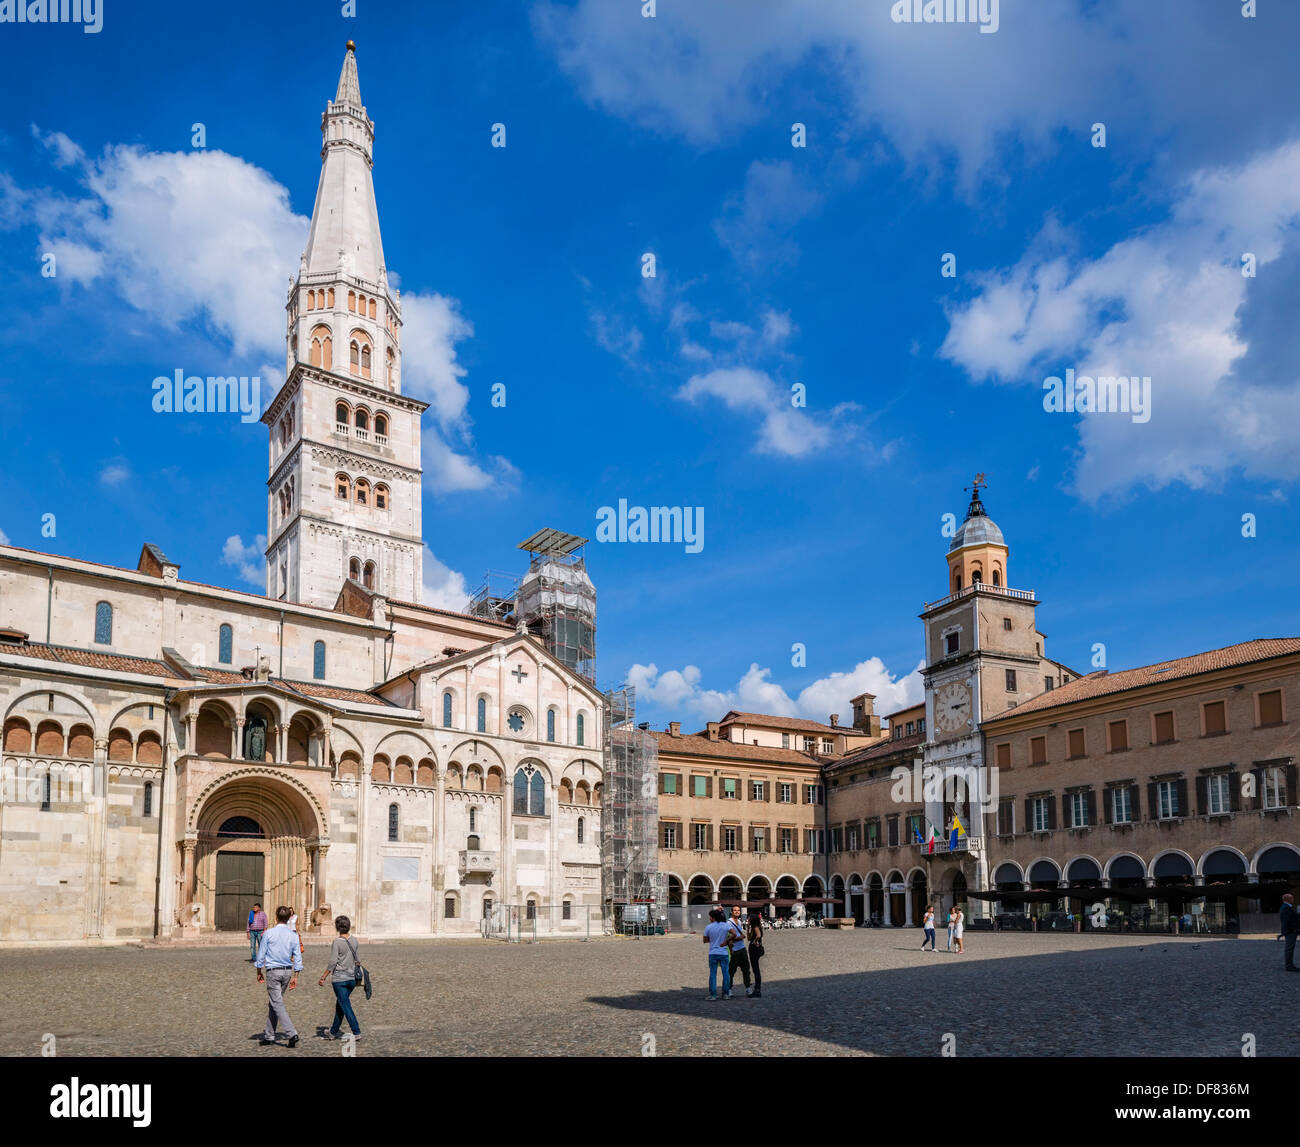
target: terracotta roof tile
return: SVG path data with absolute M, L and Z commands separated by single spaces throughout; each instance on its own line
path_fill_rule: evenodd
M 489 619 L 480 618 L 468 613 L 429 606 L 424 604 L 389 598 L 389 604 L 435 613 L 447 616 L 472 620 L 479 623 L 513 631 L 516 627 L 511 623 L 493 621 Z
M 176 678 L 176 672 L 163 661 L 41 643 L 26 643 L 21 645 L 0 647 L 10 651 L 13 655 L 45 659 L 52 662 L 71 664 L 117 672 L 139 674 L 157 677 Z
M 370 692 L 333 686 L 319 682 L 305 682 L 274 678 L 271 679 L 304 695 L 387 707 L 396 707 L 386 699 Z
M 917 748 L 926 742 L 926 733 L 916 733 L 896 739 L 890 738 L 875 744 L 854 750 L 835 761 L 834 766 L 835 770 L 890 756 L 893 753 L 898 753 Z
M 1101 670 L 1044 693 L 984 722 L 985 726 L 1031 713 L 1175 680 L 1183 679 L 1283 656 L 1300 653 L 1300 637 L 1258 639 L 1184 657 L 1131 669 L 1112 672 Z
M 658 742 L 660 755 L 669 754 L 704 756 L 730 760 L 778 763 L 807 766 L 818 766 L 826 761 L 837 759 L 829 756 L 815 756 L 798 750 L 740 744 L 723 740 L 713 741 L 704 736 L 685 734 L 675 737 L 665 731 L 651 731 Z
M 734 723 L 746 724 L 808 732 L 837 733 L 864 735 L 862 731 L 850 726 L 834 726 L 805 719 L 736 711 L 728 712 L 719 724 L 724 727 Z

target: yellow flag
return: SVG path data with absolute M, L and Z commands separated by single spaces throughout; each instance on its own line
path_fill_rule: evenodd
M 953 826 L 959 835 L 964 835 L 965 831 L 958 817 L 954 815 Z

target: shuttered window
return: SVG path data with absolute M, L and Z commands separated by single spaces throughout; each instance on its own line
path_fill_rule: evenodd
M 1169 743 L 1175 740 L 1174 720 L 1172 710 L 1154 714 L 1154 743 L 1159 744 Z
M 997 745 L 995 751 L 995 762 L 997 767 L 1001 769 L 1007 769 L 1011 768 L 1011 745 L 1009 743 Z
M 1280 689 L 1259 694 L 1259 725 L 1264 726 L 1278 724 L 1283 722 L 1282 709 L 1282 698 Z
M 1122 720 L 1109 723 L 1110 751 L 1115 752 L 1124 751 L 1129 748 L 1127 726 L 1127 722 Z
M 1216 735 L 1226 733 L 1226 704 L 1222 701 L 1205 704 L 1203 708 L 1204 718 L 1204 732 L 1206 736 Z
M 1085 738 L 1083 729 L 1076 729 L 1068 731 L 1068 755 L 1070 759 L 1080 758 L 1085 756 Z
M 1030 764 L 1042 764 L 1046 762 L 1047 758 L 1045 737 L 1034 737 L 1030 739 Z

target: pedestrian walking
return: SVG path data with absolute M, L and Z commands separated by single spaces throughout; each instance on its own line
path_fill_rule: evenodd
M 293 910 L 282 905 L 276 909 L 277 925 L 264 933 L 255 963 L 258 983 L 265 983 L 268 997 L 268 1013 L 265 1029 L 260 1041 L 264 1047 L 275 1043 L 277 1025 L 282 1028 L 287 1037 L 287 1046 L 292 1048 L 298 1045 L 298 1034 L 286 1010 L 283 997 L 284 992 L 296 988 L 298 972 L 302 970 L 300 938 L 288 925 Z
M 746 945 L 746 930 L 739 905 L 733 905 L 728 923 L 728 940 L 730 952 L 729 977 L 733 983 L 738 970 L 743 977 L 746 997 L 752 997 L 751 975 L 749 957 Z
M 1280 911 L 1280 937 L 1285 940 L 1284 957 L 1284 966 L 1286 971 L 1300 971 L 1300 967 L 1295 966 L 1294 956 L 1297 939 L 1297 934 L 1300 929 L 1300 917 L 1295 906 L 1293 894 L 1289 892 L 1283 896 Z
M 956 950 L 959 955 L 964 953 L 963 935 L 964 929 L 964 912 L 958 905 L 954 910 L 954 918 L 952 935 L 956 945 Z
M 296 908 L 289 908 L 291 915 L 287 926 L 294 932 L 298 939 L 299 948 L 300 954 L 305 954 L 305 946 L 298 928 L 298 914 Z
M 266 930 L 269 923 L 260 903 L 255 903 L 250 910 L 247 927 L 250 944 L 250 955 L 249 962 L 255 962 L 262 935 Z
M 328 965 L 317 984 L 322 987 L 329 976 L 335 997 L 335 1016 L 327 1038 L 341 1039 L 341 1024 L 346 1019 L 355 1040 L 360 1038 L 360 1029 L 351 1002 L 351 994 L 361 978 L 357 941 L 350 937 L 351 922 L 348 916 L 340 915 L 334 920 L 337 936 L 331 947 Z
M 725 921 L 725 915 L 719 907 L 710 910 L 709 917 L 711 922 L 705 929 L 703 939 L 708 948 L 709 974 L 709 993 L 707 1000 L 717 1001 L 717 982 L 719 971 L 722 977 L 723 999 L 731 999 L 731 986 L 729 970 L 730 952 L 727 941 L 729 926 Z
M 929 943 L 931 952 L 936 951 L 935 914 L 933 905 L 927 905 L 923 917 L 923 942 L 920 950 L 926 950 L 926 944 Z
M 748 927 L 747 946 L 750 964 L 753 970 L 754 984 L 752 998 L 760 998 L 762 981 L 760 962 L 765 953 L 763 941 L 763 924 L 761 915 L 756 912 L 751 912 L 748 917 Z
M 947 950 L 952 952 L 953 948 L 954 931 L 956 918 L 956 908 L 955 907 L 949 911 L 947 919 Z

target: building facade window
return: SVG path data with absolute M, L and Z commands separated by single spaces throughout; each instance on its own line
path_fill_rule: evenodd
M 1037 797 L 1030 800 L 1031 820 L 1032 832 L 1045 832 L 1050 830 L 1051 812 L 1049 797 Z
M 1282 694 L 1279 689 L 1258 694 L 1258 723 L 1260 727 L 1283 724 Z
M 959 650 L 959 634 L 952 633 L 945 636 L 945 655 L 951 655 L 956 654 Z
M 219 647 L 218 656 L 219 664 L 231 664 L 233 660 L 233 630 L 229 624 L 222 624 L 219 628 Z
M 547 711 L 547 719 L 546 730 L 548 742 L 555 742 L 556 712 L 552 709 Z
M 723 827 L 723 847 L 724 851 L 731 852 L 737 851 L 737 839 L 738 831 L 736 826 L 727 825 Z
M 1017 684 L 1016 671 L 1008 668 L 1005 672 L 1006 681 L 1005 686 L 1006 692 L 1017 692 Z
M 1231 811 L 1230 798 L 1230 777 L 1225 774 L 1207 776 L 1206 784 L 1207 812 L 1212 815 L 1223 814 Z
M 577 821 L 576 833 L 577 837 L 577 843 L 580 845 L 585 842 L 585 818 L 579 817 Z
M 696 798 L 703 798 L 709 796 L 709 778 L 701 776 L 692 776 L 692 796 Z
M 585 715 L 579 712 L 576 719 L 576 744 L 582 747 L 585 743 Z
M 443 727 L 451 728 L 452 722 L 452 694 L 448 691 L 443 693 L 442 704 L 442 721 Z
M 678 785 L 678 776 L 675 774 L 663 774 L 663 793 L 671 795 L 677 795 L 679 790 Z
M 143 799 L 143 808 L 142 815 L 149 818 L 152 814 L 153 796 L 153 782 L 146 782 L 144 786 Z
M 324 641 L 318 640 L 314 643 L 313 662 L 313 677 L 317 680 L 324 680 L 326 675 L 326 649 Z
M 1085 742 L 1083 729 L 1068 730 L 1067 736 L 1068 754 L 1070 760 L 1085 757 Z
M 1174 716 L 1171 710 L 1153 714 L 1153 738 L 1155 744 L 1163 744 L 1172 743 L 1175 739 L 1175 733 Z
M 471 807 L 469 810 L 469 832 L 473 833 L 477 831 L 477 808 Z
M 782 749 L 790 749 L 790 733 L 781 733 L 782 743 Z
M 793 829 L 789 828 L 780 828 L 780 849 L 782 853 L 789 853 L 793 852 Z
M 1120 824 L 1133 823 L 1132 795 L 1130 787 L 1125 786 L 1110 789 L 1110 794 L 1112 817 L 1113 823 Z
M 444 919 L 457 919 L 457 904 L 456 897 L 452 895 L 447 895 L 444 900 Z
M 389 842 L 396 842 L 399 838 L 399 811 L 397 803 L 389 804 L 388 813 L 388 838 Z
M 755 801 L 763 801 L 766 799 L 765 794 L 765 781 L 754 781 L 752 784 L 751 799 Z
M 1226 704 L 1222 701 L 1208 703 L 1203 706 L 1204 736 L 1211 736 L 1221 735 L 1227 733 L 1226 720 Z
M 674 850 L 678 848 L 678 825 L 665 822 L 662 826 L 662 847 L 667 850 Z
M 692 845 L 694 850 L 699 851 L 708 851 L 708 840 L 712 826 L 700 823 L 693 823 L 691 827 L 692 829 Z
M 764 853 L 766 850 L 766 829 L 763 827 L 756 827 L 752 829 L 753 849 L 754 853 Z
M 1262 785 L 1262 793 L 1263 805 L 1264 809 L 1279 809 L 1286 806 L 1286 794 L 1285 773 L 1282 767 L 1271 767 L 1263 770 Z
M 721 791 L 720 795 L 722 799 L 733 800 L 738 799 L 737 780 L 733 778 L 723 778 Z
M 828 739 L 823 739 L 821 742 L 821 750 L 824 755 L 827 755 L 833 752 L 833 742 Z
M 1177 782 L 1173 781 L 1162 781 L 1157 783 L 1158 813 L 1158 819 L 1168 819 L 1180 816 Z
M 1110 752 L 1116 752 L 1127 751 L 1129 747 L 1127 724 L 1124 720 L 1109 722 L 1108 731 L 1110 742 Z
M 1030 739 L 1030 765 L 1044 764 L 1047 760 L 1046 743 L 1046 737 L 1034 737 Z
M 816 784 L 808 784 L 804 786 L 804 803 L 808 804 L 817 805 L 822 803 L 822 789 L 820 785 Z
M 545 781 L 540 771 L 533 770 L 530 778 L 526 769 L 519 769 L 515 775 L 513 786 L 513 810 L 516 815 L 546 816 Z
M 1078 792 L 1070 794 L 1071 826 L 1077 828 L 1089 827 L 1089 805 L 1087 792 Z
M 486 719 L 487 703 L 485 698 L 479 697 L 477 703 L 477 731 L 481 733 L 486 733 Z
M 94 643 L 104 645 L 111 645 L 112 639 L 113 611 L 110 603 L 102 601 L 96 604 L 95 612 Z

